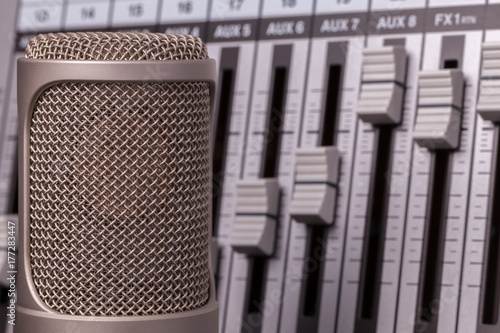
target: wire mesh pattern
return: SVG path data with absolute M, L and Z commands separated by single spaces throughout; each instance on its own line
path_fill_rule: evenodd
M 40 298 L 51 308 L 65 314 L 93 316 L 121 316 L 165 314 L 191 310 L 204 306 L 209 298 L 208 242 L 209 238 L 209 148 L 210 96 L 208 82 L 184 83 L 63 83 L 46 89 L 36 103 L 32 116 L 30 140 L 30 254 L 32 277 Z
M 76 33 L 58 33 L 40 34 L 31 40 L 26 49 L 26 58 L 39 59 L 89 60 L 195 60 L 208 58 L 206 47 L 200 38 L 189 35 L 150 33 L 108 32 L 78 32 Z

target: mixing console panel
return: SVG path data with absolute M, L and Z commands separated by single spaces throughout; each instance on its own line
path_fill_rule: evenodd
M 183 33 L 202 37 L 219 68 L 213 127 L 213 229 L 217 296 L 220 307 L 220 332 L 263 333 L 315 332 L 488 333 L 500 331 L 500 106 L 500 0 L 21 0 L 6 0 L 1 4 L 0 93 L 0 214 L 17 214 L 16 147 L 17 138 L 16 75 L 15 63 L 31 37 L 40 32 L 102 30 Z

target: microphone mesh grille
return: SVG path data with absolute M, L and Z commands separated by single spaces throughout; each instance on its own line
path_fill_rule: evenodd
M 87 60 L 192 60 L 208 58 L 206 47 L 200 38 L 187 35 L 151 33 L 107 32 L 77 32 L 75 33 L 51 33 L 38 35 L 31 40 L 26 49 L 25 57 L 33 59 Z
M 210 96 L 208 83 L 202 82 L 183 83 L 62 83 L 44 90 L 33 110 L 30 133 L 30 252 L 32 278 L 40 298 L 51 308 L 65 314 L 92 316 L 126 316 L 155 315 L 193 310 L 204 306 L 209 301 L 209 261 L 208 257 L 210 176 L 209 156 Z

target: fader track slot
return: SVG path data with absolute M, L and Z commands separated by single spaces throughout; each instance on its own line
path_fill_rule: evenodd
M 424 254 L 423 271 L 421 274 L 421 280 L 419 288 L 420 292 L 420 300 L 419 318 L 423 321 L 430 322 L 435 314 L 435 308 L 434 300 L 439 299 L 442 268 L 442 260 L 444 248 L 443 244 L 446 221 L 448 202 L 449 167 L 451 164 L 451 156 L 448 150 L 434 152 L 432 172 L 429 183 L 430 185 L 430 195 L 428 199 L 425 239 L 426 239 L 426 245 Z
M 321 304 L 322 288 L 328 232 L 328 225 L 311 225 L 307 227 L 307 236 L 306 252 L 304 255 L 304 267 L 308 267 L 304 271 L 304 275 L 301 289 L 300 306 L 297 325 L 297 332 L 318 332 L 319 308 Z M 341 101 L 343 81 L 343 69 L 345 66 L 345 51 L 347 47 L 347 43 L 339 43 L 333 42 L 328 44 L 328 48 L 326 68 L 328 69 L 325 85 L 322 118 L 320 125 L 319 147 L 334 146 L 337 140 L 338 122 Z M 330 203 L 335 206 L 335 201 Z
M 489 211 L 487 223 L 489 232 L 489 240 L 486 260 L 484 293 L 483 300 L 483 307 L 482 320 L 483 324 L 494 325 L 498 324 L 498 319 L 500 292 L 500 267 L 499 263 L 500 253 L 500 205 L 498 204 L 500 201 L 500 162 L 499 158 L 500 136 L 500 130 L 497 124 L 495 131 L 495 144 L 493 148 L 493 160 L 492 171 L 491 189 L 489 201 Z
M 322 226 L 315 226 L 310 228 L 309 238 L 308 255 L 307 259 L 311 260 L 313 269 L 307 275 L 305 279 L 305 288 L 306 290 L 303 311 L 302 310 L 303 315 L 310 317 L 316 315 L 319 307 L 318 301 L 320 298 L 318 297 L 321 289 L 321 280 L 323 267 L 322 263 L 324 260 L 324 255 L 325 251 L 324 246 L 325 234 L 326 228 Z
M 263 178 L 271 178 L 277 176 L 277 170 L 279 163 L 279 150 L 280 146 L 284 113 L 283 107 L 285 103 L 286 95 L 287 71 L 289 70 L 285 67 L 277 67 L 274 73 L 273 88 L 271 92 L 271 107 L 269 113 L 267 133 L 264 160 L 262 174 Z
M 500 77 L 498 73 L 500 66 L 500 44 L 497 40 L 483 43 L 482 54 L 482 71 L 480 95 L 478 99 L 477 112 L 485 121 L 493 123 L 493 129 L 489 178 L 488 199 L 486 210 L 485 232 L 481 286 L 480 294 L 477 331 L 483 333 L 498 332 L 500 325 L 499 319 L 500 303 L 500 204 L 500 156 L 500 109 L 498 89 L 500 85 Z
M 324 271 L 324 263 L 326 250 L 325 245 L 326 245 L 327 227 L 319 225 L 309 227 L 307 235 L 307 250 L 304 265 L 304 278 L 302 288 L 301 303 L 298 316 L 297 332 L 309 332 L 313 333 L 318 331 L 318 324 L 319 310 L 321 303 L 322 282 Z
M 281 139 L 283 128 L 287 92 L 289 71 L 292 49 L 292 45 L 279 45 L 274 48 L 272 71 L 271 86 L 269 93 L 267 124 L 264 150 L 262 156 L 261 178 L 277 178 L 279 173 L 279 162 Z M 247 322 L 251 324 L 254 333 L 260 332 L 262 321 L 262 315 L 260 315 L 262 299 L 265 294 L 265 288 L 268 262 L 268 258 L 264 256 L 256 256 L 249 259 L 249 272 L 251 275 L 247 287 L 247 304 L 244 315 Z M 279 213 L 272 218 L 279 219 Z M 244 325 L 241 332 L 247 332 Z
M 428 191 L 422 249 L 422 253 L 418 287 L 415 329 L 415 333 L 420 332 L 433 333 L 437 331 L 442 282 L 449 199 L 453 165 L 453 151 L 459 147 L 460 129 L 461 120 L 464 86 L 463 74 L 459 68 L 462 62 L 463 44 L 463 36 L 445 36 L 442 42 L 441 71 L 421 73 L 419 80 L 419 100 L 417 121 L 414 132 L 414 138 L 419 145 L 429 149 L 431 160 Z M 446 136 L 434 136 L 432 131 L 424 132 L 429 124 L 433 126 L 447 126 Z M 443 104 L 437 107 L 433 103 L 433 98 L 439 99 Z M 439 122 L 435 116 L 445 112 L 450 117 L 441 117 Z M 428 133 L 423 135 L 419 133 Z
M 382 47 L 366 48 L 363 52 L 363 70 L 361 91 L 358 101 L 357 110 L 358 118 L 371 124 L 374 131 L 373 140 L 373 154 L 371 158 L 371 171 L 369 179 L 364 223 L 363 244 L 360 261 L 361 261 L 355 325 L 355 333 L 376 332 L 384 261 L 384 252 L 390 194 L 391 178 L 395 131 L 402 119 L 404 103 L 407 61 L 407 54 L 402 40 L 398 40 Z
M 218 109 L 216 119 L 214 138 L 213 159 L 213 185 L 212 208 L 212 216 L 213 222 L 212 235 L 217 235 L 220 206 L 223 192 L 224 182 L 224 176 L 227 152 L 228 140 L 228 133 L 230 129 L 232 104 L 234 92 L 235 78 L 239 48 L 224 48 L 221 53 L 220 88 L 220 92 L 218 102 Z
M 329 65 L 328 78 L 324 115 L 321 134 L 321 146 L 327 146 L 334 145 L 336 140 L 337 122 L 339 105 L 342 79 L 342 65 Z
M 361 287 L 358 300 L 358 315 L 361 320 L 371 320 L 377 315 L 381 276 L 381 268 L 383 259 L 384 245 L 384 239 L 386 224 L 386 216 L 389 188 L 388 176 L 390 172 L 393 133 L 394 126 L 390 125 L 385 125 L 377 128 L 376 132 L 375 153 L 373 158 L 372 177 L 368 205 L 368 213 L 366 218 L 365 235 L 365 247 L 363 251 L 362 270 L 360 285 Z
M 227 147 L 227 132 L 230 119 L 230 104 L 232 92 L 232 83 L 234 74 L 232 70 L 225 70 L 222 72 L 221 85 L 221 93 L 219 102 L 218 119 L 215 134 L 215 143 L 213 155 L 213 169 L 214 185 L 213 202 L 212 206 L 213 212 L 214 227 L 212 231 L 215 236 L 217 231 L 215 220 L 216 222 L 218 219 L 218 213 L 220 206 L 224 178 L 223 174 Z
M 267 268 L 267 258 L 258 256 L 249 259 L 249 277 L 247 289 L 247 299 L 245 320 L 246 324 L 242 328 L 242 333 L 257 333 L 261 332 L 262 316 L 260 307 L 262 303 L 265 291 L 265 279 Z

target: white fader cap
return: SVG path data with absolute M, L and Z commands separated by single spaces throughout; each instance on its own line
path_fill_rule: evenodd
M 231 238 L 231 244 L 234 251 L 250 255 L 271 255 L 274 249 L 276 236 L 276 225 L 277 223 L 280 191 L 278 182 L 276 178 L 265 178 L 261 179 L 242 180 L 237 185 L 237 200 L 236 217 Z
M 459 145 L 459 138 L 461 122 L 463 88 L 464 82 L 462 70 L 457 69 L 447 69 L 443 70 L 420 72 L 419 79 L 417 114 L 413 137 L 416 143 L 431 150 L 438 149 L 456 149 Z
M 496 122 L 500 121 L 500 42 L 484 42 L 482 50 L 482 71 L 480 85 L 480 90 L 477 107 L 477 111 L 483 119 Z
M 404 47 L 399 45 L 374 48 L 367 48 L 363 50 L 363 57 L 361 89 L 357 107 L 357 114 L 363 121 L 378 125 L 389 124 L 398 124 L 401 120 L 403 105 L 406 68 L 407 57 Z
M 316 147 L 314 148 L 302 148 L 297 150 L 296 155 L 296 173 L 294 191 L 291 204 L 290 211 L 291 216 L 298 222 L 310 224 L 319 224 L 328 225 L 333 223 L 335 211 L 335 202 L 339 172 L 340 155 L 336 147 Z

